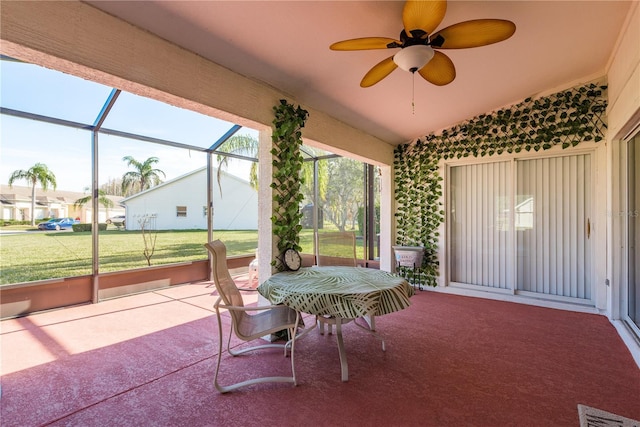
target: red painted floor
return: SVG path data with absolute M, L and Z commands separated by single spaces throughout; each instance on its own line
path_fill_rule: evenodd
M 217 326 L 212 306 L 216 298 L 213 285 L 193 284 L 116 299 L 97 304 L 64 309 L 1 322 L 1 426 L 224 426 L 228 425 L 407 426 L 578 426 L 578 403 L 591 406 L 634 419 L 640 419 L 640 371 L 613 327 L 604 316 L 568 312 L 525 305 L 418 291 L 409 309 L 375 319 L 379 332 L 386 338 L 387 352 L 383 352 L 377 339 L 349 323 L 343 330 L 349 365 L 349 382 L 340 382 L 340 365 L 334 336 L 313 332 L 296 344 L 297 387 L 285 384 L 262 384 L 220 396 L 213 387 L 213 370 L 218 346 Z M 289 362 L 279 351 L 267 351 L 234 358 L 224 355 L 221 382 L 241 380 L 254 372 L 264 375 L 288 375 Z M 246 293 L 246 303 L 254 303 L 258 297 Z

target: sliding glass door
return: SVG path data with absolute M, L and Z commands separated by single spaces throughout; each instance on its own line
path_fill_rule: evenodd
M 514 293 L 544 295 L 549 298 L 592 299 L 592 250 L 591 246 L 592 172 L 592 154 L 582 154 L 567 156 L 513 160 L 451 167 L 449 176 L 450 202 L 450 275 L 452 283 L 507 290 Z
M 519 290 L 551 295 L 591 300 L 592 277 L 591 270 L 591 154 L 525 160 L 516 162 L 518 171 L 517 180 L 517 200 L 522 201 L 515 206 L 518 256 L 517 265 L 517 282 Z M 517 219 L 526 216 L 526 220 L 519 224 Z
M 636 165 L 640 164 L 640 133 L 627 142 L 627 171 L 628 175 L 627 186 L 627 210 L 626 214 L 627 230 L 627 263 L 628 267 L 627 288 L 627 301 L 628 317 L 635 326 L 640 328 L 640 250 L 637 249 L 640 247 L 640 174 L 636 170 Z

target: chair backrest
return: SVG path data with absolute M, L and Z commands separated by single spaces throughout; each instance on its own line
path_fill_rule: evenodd
M 355 232 L 328 232 L 326 233 L 317 233 L 316 243 L 317 253 L 317 259 L 316 261 L 318 266 L 332 266 L 336 265 L 347 266 L 351 266 L 355 267 L 357 265 L 355 247 Z
M 226 246 L 219 239 L 205 244 L 205 247 L 209 250 L 212 255 L 213 275 L 215 286 L 220 296 L 226 305 L 239 306 L 243 306 L 243 299 L 235 283 L 231 277 L 227 267 L 226 256 Z M 232 316 L 238 312 L 232 311 Z

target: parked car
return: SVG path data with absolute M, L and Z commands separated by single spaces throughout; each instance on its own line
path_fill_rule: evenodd
M 108 224 L 120 225 L 125 226 L 125 215 L 117 215 L 107 219 L 106 222 Z
M 38 224 L 38 230 L 59 230 L 72 228 L 72 225 L 79 223 L 79 221 L 68 217 L 63 218 L 53 218 L 47 221 Z

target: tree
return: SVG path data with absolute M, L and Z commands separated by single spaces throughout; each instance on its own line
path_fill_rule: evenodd
M 321 159 L 317 161 L 318 167 L 318 208 L 323 211 L 323 218 L 334 224 L 341 232 L 348 228 L 355 229 L 359 210 L 364 204 L 364 194 L 363 183 L 364 171 L 362 162 L 340 157 L 331 159 Z M 305 182 L 301 190 L 308 201 L 314 200 L 313 161 L 305 162 L 302 172 L 305 176 Z M 305 151 L 309 152 L 314 156 L 322 157 L 326 152 L 305 146 Z
M 166 177 L 165 173 L 161 170 L 153 167 L 160 160 L 156 157 L 151 157 L 142 162 L 137 161 L 131 156 L 125 156 L 122 160 L 127 162 L 127 166 L 134 168 L 136 170 L 127 172 L 122 176 L 122 191 L 123 195 L 129 195 L 136 191 L 143 191 L 162 182 L 160 175 Z
M 103 190 L 98 190 L 98 202 L 107 209 L 107 217 L 108 215 L 108 209 L 113 207 L 113 201 L 108 198 Z M 93 199 L 92 194 L 88 194 L 88 195 L 76 200 L 73 205 L 75 209 L 83 206 L 88 203 Z
M 305 161 L 301 172 L 304 177 L 304 181 L 300 189 L 308 200 L 313 200 L 315 191 L 314 186 L 314 161 Z M 317 160 L 318 172 L 318 195 L 321 201 L 326 198 L 326 194 L 328 182 L 328 160 Z M 304 150 L 314 156 L 320 156 L 328 154 L 325 151 L 313 148 L 314 147 L 305 146 Z
M 146 215 L 138 219 L 138 224 L 139 224 L 144 244 L 144 249 L 143 254 L 149 266 L 151 266 L 151 258 L 155 252 L 155 248 L 157 239 L 157 231 L 155 228 L 155 217 L 153 216 Z
M 14 182 L 18 180 L 27 180 L 31 185 L 31 225 L 35 227 L 36 186 L 39 182 L 44 191 L 48 189 L 50 184 L 55 191 L 57 186 L 55 174 L 44 164 L 40 163 L 37 163 L 27 170 L 16 170 L 11 175 L 8 182 L 10 188 Z
M 224 152 L 234 154 L 257 158 L 259 141 L 250 135 L 238 135 L 232 137 L 222 145 Z M 301 173 L 304 179 L 301 190 L 306 197 L 311 200 L 313 199 L 314 172 L 313 167 L 314 162 L 310 161 L 304 161 Z M 319 175 L 318 179 L 319 193 L 320 198 L 325 198 L 327 185 L 327 161 L 318 161 Z M 217 168 L 218 169 L 217 176 L 218 184 L 220 185 L 221 172 L 227 168 L 230 157 L 218 153 L 217 158 L 218 163 Z M 252 162 L 250 173 L 250 184 L 256 191 L 258 187 L 258 162 Z M 305 146 L 305 151 L 314 155 L 323 155 L 327 152 L 309 146 Z
M 351 220 L 353 228 L 357 219 L 358 207 L 363 204 L 362 186 L 353 186 L 354 182 L 362 182 L 362 163 L 346 159 L 334 159 L 335 167 L 331 167 L 332 160 L 318 160 L 318 205 L 325 210 L 328 219 L 332 222 L 341 230 L 345 230 L 347 219 Z M 242 155 L 249 157 L 257 157 L 259 141 L 250 135 L 239 135 L 232 137 L 223 144 L 223 152 Z M 303 180 L 301 191 L 309 201 L 314 199 L 314 161 L 304 161 L 301 172 Z M 222 190 L 220 185 L 221 173 L 227 168 L 230 157 L 218 153 L 217 157 L 218 165 L 217 179 L 221 195 Z M 253 161 L 250 171 L 250 186 L 257 190 L 257 175 L 258 163 Z M 319 156 L 326 155 L 325 151 L 306 146 L 304 150 L 312 156 Z M 328 192 L 328 182 L 332 182 L 333 191 Z
M 224 151 L 228 153 L 242 155 L 249 157 L 257 158 L 259 141 L 251 135 L 234 135 L 225 142 L 223 143 Z M 228 167 L 230 156 L 218 154 L 217 157 L 217 179 L 220 193 L 222 196 L 221 179 L 222 171 Z M 251 187 L 256 191 L 258 187 L 258 162 L 252 162 L 250 170 L 250 177 L 249 182 Z
M 357 219 L 358 208 L 364 205 L 363 174 L 363 163 L 353 160 L 345 158 L 338 158 L 327 161 L 327 182 L 332 183 L 327 188 L 325 197 L 320 197 L 319 203 L 325 214 L 325 218 L 332 222 L 341 231 L 345 231 L 349 220 L 351 223 L 350 228 L 355 228 L 355 223 Z
M 104 184 L 100 185 L 99 189 L 107 195 L 118 196 L 123 196 L 122 189 L 122 177 L 117 178 L 109 178 Z

